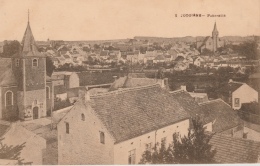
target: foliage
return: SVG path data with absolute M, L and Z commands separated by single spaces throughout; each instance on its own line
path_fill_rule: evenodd
M 214 156 L 216 153 L 216 151 L 211 149 L 213 147 L 209 143 L 211 136 L 206 134 L 202 124 L 198 118 L 196 119 L 192 119 L 193 128 L 189 130 L 188 135 L 181 137 L 175 133 L 173 136 L 173 143 L 166 148 L 165 142 L 162 142 L 160 147 L 157 143 L 152 151 L 148 149 L 144 152 L 140 161 L 140 164 L 182 164 L 199 164 L 214 163 Z
M 55 68 L 55 66 L 54 66 L 52 61 L 50 57 L 47 56 L 46 59 L 46 72 L 48 76 L 51 76 L 53 72 L 53 71 Z
M 237 46 L 233 46 L 233 48 L 238 54 L 246 56 L 247 59 L 254 60 L 260 59 L 260 53 L 258 49 L 257 51 L 258 45 L 255 41 L 250 41 L 252 42 L 245 42 Z
M 19 53 L 20 47 L 20 43 L 16 40 L 9 42 L 5 42 L 3 48 L 3 56 L 8 57 L 10 57 L 17 53 Z
M 187 82 L 186 86 L 186 90 L 189 92 L 194 92 L 195 88 L 195 87 L 191 82 Z
M 5 139 L 1 138 L 3 139 L 0 139 L 0 159 L 17 160 L 19 165 L 24 164 L 23 161 L 25 159 L 21 159 L 20 156 L 22 150 L 25 146 L 25 142 L 20 145 L 12 146 L 13 145 L 9 146 L 7 145 L 2 142 Z
M 197 119 L 192 119 L 193 129 L 188 131 L 188 135 L 180 138 L 175 134 L 173 144 L 174 144 L 173 153 L 174 158 L 176 163 L 195 164 L 199 164 L 214 163 L 214 156 L 216 153 L 216 151 L 211 149 L 212 147 L 209 143 L 211 136 L 206 134 L 203 125 L 199 120 L 199 118 Z

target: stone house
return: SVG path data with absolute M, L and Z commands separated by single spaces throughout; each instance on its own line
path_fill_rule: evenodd
M 142 86 L 130 88 L 125 88 L 105 93 L 90 96 L 87 92 L 81 94 L 80 98 L 59 122 L 57 126 L 58 134 L 58 145 L 59 155 L 58 164 L 137 164 L 140 160 L 143 153 L 146 149 L 151 149 L 155 143 L 159 143 L 163 140 L 169 143 L 172 141 L 172 135 L 178 132 L 180 136 L 187 135 L 189 126 L 189 116 L 181 104 L 166 90 L 157 84 L 152 85 Z

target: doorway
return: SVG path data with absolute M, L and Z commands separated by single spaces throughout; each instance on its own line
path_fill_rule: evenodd
M 40 109 L 38 107 L 34 107 L 33 110 L 33 119 L 38 119 L 38 111 L 39 113 L 38 109 Z

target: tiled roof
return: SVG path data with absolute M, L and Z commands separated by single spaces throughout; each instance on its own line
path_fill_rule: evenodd
M 150 85 L 157 84 L 159 83 L 159 81 L 155 79 L 147 78 L 136 78 L 132 77 L 129 75 L 130 76 L 121 77 L 115 81 L 114 82 L 111 86 L 110 89 L 110 91 L 115 90 L 121 88 L 130 88 L 134 87 Z
M 223 86 L 217 91 L 221 92 L 226 93 L 232 92 L 231 93 L 233 92 L 243 85 L 243 83 L 237 82 L 231 81 L 233 82 L 230 82 Z
M 199 115 L 203 114 L 203 111 L 202 111 L 200 106 L 198 104 L 191 96 L 187 91 L 181 90 L 176 90 L 178 91 L 174 91 L 170 92 L 173 97 L 178 101 L 189 114 L 192 117 L 197 117 L 195 116 Z M 206 123 L 208 123 L 207 121 Z
M 26 30 L 21 43 L 22 47 L 22 55 L 25 56 L 23 55 L 30 56 L 39 56 L 43 55 L 39 53 L 38 50 L 37 46 L 32 33 L 29 22 L 28 22 Z
M 14 75 L 11 68 L 11 58 L 0 58 L 0 83 L 1 87 L 3 85 L 16 85 L 17 83 Z
M 154 60 L 165 60 L 165 59 L 164 55 L 160 55 L 156 56 Z
M 230 129 L 234 127 L 239 126 L 242 122 L 239 117 L 233 109 L 226 103 L 221 99 L 218 99 L 214 100 L 202 103 L 199 104 L 201 108 L 203 115 L 203 119 L 208 122 L 212 122 L 214 121 L 212 130 L 214 131 L 212 132 L 221 132 Z
M 258 161 L 258 157 L 260 153 L 260 142 L 253 141 L 239 138 L 230 137 L 225 135 L 219 134 L 214 134 L 209 143 L 212 145 L 213 149 L 216 149 L 216 154 L 214 158 L 219 163 L 226 163 L 224 164 L 233 163 L 255 163 Z
M 249 76 L 249 78 L 255 78 L 260 79 L 260 72 L 256 73 L 255 73 Z
M 101 95 L 93 96 L 91 98 L 91 104 L 97 115 L 101 120 L 108 130 L 113 136 L 116 142 L 117 143 L 136 137 L 155 130 L 175 123 L 190 117 L 186 112 L 182 106 L 169 92 L 164 90 L 158 85 L 135 88 L 121 90 L 105 93 Z

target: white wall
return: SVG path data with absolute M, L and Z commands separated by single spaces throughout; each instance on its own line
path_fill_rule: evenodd
M 246 84 L 243 84 L 242 86 L 237 89 L 237 90 L 232 93 L 232 108 L 235 109 L 239 109 L 241 108 L 241 104 L 243 103 L 258 102 L 258 92 Z M 235 99 L 238 98 L 239 98 L 240 101 L 238 106 L 235 106 Z
M 173 139 L 173 133 L 178 132 L 181 136 L 189 134 L 188 133 L 189 123 L 189 119 L 182 121 L 166 127 L 160 129 L 156 131 L 153 131 L 149 133 L 134 138 L 114 145 L 114 164 L 128 164 L 128 152 L 134 149 L 136 149 L 136 153 L 135 164 L 138 164 L 141 158 L 143 153 L 146 149 L 146 144 L 151 143 L 154 147 L 155 141 L 161 143 L 161 139 L 165 137 L 166 137 L 166 144 L 172 143 Z M 156 138 L 155 136 L 156 133 Z

